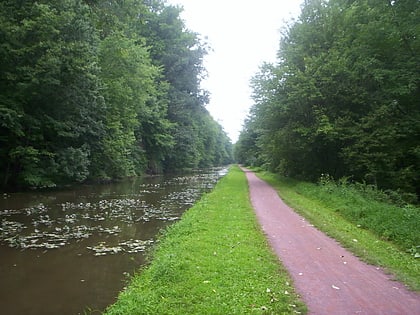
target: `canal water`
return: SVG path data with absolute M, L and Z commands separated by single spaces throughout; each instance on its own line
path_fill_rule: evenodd
M 10 315 L 38 315 L 59 314 L 63 315 L 88 314 L 99 314 L 110 304 L 114 302 L 119 292 L 124 288 L 130 276 L 145 263 L 145 252 L 155 243 L 157 234 L 161 229 L 179 219 L 183 212 L 196 202 L 202 194 L 212 189 L 220 177 L 226 173 L 227 169 L 211 169 L 188 175 L 147 177 L 132 179 L 117 183 L 102 185 L 83 185 L 70 189 L 59 191 L 6 194 L 0 195 L 0 313 Z

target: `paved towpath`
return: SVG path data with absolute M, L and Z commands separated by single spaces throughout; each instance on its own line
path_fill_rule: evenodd
M 301 295 L 309 310 L 309 314 L 318 315 L 329 315 L 360 314 L 373 315 L 377 314 L 396 315 L 420 315 L 420 294 L 408 290 L 401 284 L 393 280 L 380 269 L 362 262 L 348 251 L 344 249 L 334 240 L 319 231 L 297 214 L 282 201 L 275 190 L 265 182 L 261 180 L 253 173 L 244 168 L 249 184 L 251 201 L 263 230 L 275 252 L 289 272 L 294 281 L 297 292 Z

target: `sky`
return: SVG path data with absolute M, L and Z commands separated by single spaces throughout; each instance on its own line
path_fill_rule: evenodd
M 204 60 L 204 65 L 208 73 L 207 77 L 201 84 L 202 88 L 210 92 L 210 102 L 206 107 L 215 120 L 219 122 L 234 144 L 237 140 L 245 119 L 253 103 L 251 96 L 250 79 L 259 71 L 259 67 L 265 62 L 275 62 L 279 46 L 281 31 L 288 21 L 299 16 L 301 0 L 167 0 L 168 4 L 183 6 L 184 10 L 181 16 L 189 30 L 198 33 L 209 43 L 211 50 Z

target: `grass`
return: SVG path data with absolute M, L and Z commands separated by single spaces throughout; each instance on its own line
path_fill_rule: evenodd
M 420 291 L 420 258 L 415 258 L 418 254 L 420 242 L 420 208 L 413 206 L 398 206 L 376 200 L 372 193 L 367 192 L 350 185 L 327 183 L 319 185 L 282 178 L 271 173 L 259 172 L 258 175 L 276 188 L 283 200 L 318 228 L 335 239 L 363 260 L 371 264 L 382 267 L 415 291 Z
M 108 308 L 105 314 L 111 315 L 120 314 L 291 314 L 306 313 L 306 308 L 295 293 L 291 280 L 270 248 L 258 224 L 249 200 L 247 183 L 245 174 L 235 165 L 224 178 L 219 182 L 211 193 L 203 196 L 201 200 L 184 214 L 181 220 L 170 227 L 160 236 L 161 240 L 152 254 L 153 258 L 149 266 L 133 277 L 127 289 L 121 293 L 116 303 Z

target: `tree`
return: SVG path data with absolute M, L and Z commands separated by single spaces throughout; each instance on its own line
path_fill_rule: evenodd
M 101 116 L 103 112 L 103 102 L 99 92 L 100 86 L 96 56 L 97 42 L 96 32 L 91 22 L 89 8 L 80 1 L 45 1 L 17 3 L 13 1 L 2 1 L 1 6 L 1 37 L 3 45 L 0 51 L 3 70 L 0 77 L 2 124 L 2 160 L 1 171 L 4 185 L 27 186 L 50 186 L 63 178 L 80 181 L 85 179 L 89 165 L 88 157 L 102 131 Z M 76 153 L 79 159 L 74 159 Z
M 163 1 L 148 1 L 150 12 L 145 18 L 144 27 L 138 29 L 146 38 L 146 45 L 150 46 L 150 52 L 155 65 L 162 66 L 163 74 L 162 79 L 168 83 L 168 118 L 173 124 L 174 146 L 164 158 L 163 168 L 168 171 L 184 168 L 194 168 L 215 163 L 214 154 L 224 155 L 225 145 L 219 145 L 212 154 L 213 139 L 209 140 L 207 136 L 211 131 L 213 122 L 208 122 L 209 114 L 203 107 L 208 101 L 208 93 L 200 88 L 200 83 L 205 74 L 202 60 L 207 52 L 207 47 L 199 38 L 198 34 L 187 30 L 180 16 L 181 8 L 170 6 L 165 6 Z
M 179 16 L 180 9 L 166 4 L 160 0 L 94 1 L 70 0 L 12 1 L 6 0 L 0 3 L 0 128 L 0 174 L 3 188 L 47 187 L 86 180 L 106 180 L 177 168 L 215 165 L 226 158 L 227 139 L 217 129 L 217 125 L 204 108 L 208 95 L 199 88 L 203 70 L 202 60 L 206 49 L 195 33 L 186 30 Z
M 254 89 L 253 128 L 257 133 L 256 145 L 252 149 L 260 164 L 292 176 L 315 180 L 324 172 L 336 177 L 350 176 L 359 181 L 368 181 L 383 188 L 402 189 L 413 192 L 419 189 L 419 141 L 419 84 L 420 62 L 418 54 L 413 53 L 419 46 L 419 27 L 416 21 L 420 11 L 418 1 L 352 1 L 338 0 L 332 1 L 313 0 L 305 1 L 300 18 L 286 30 L 281 41 L 278 65 L 270 67 L 265 66 L 253 81 Z

